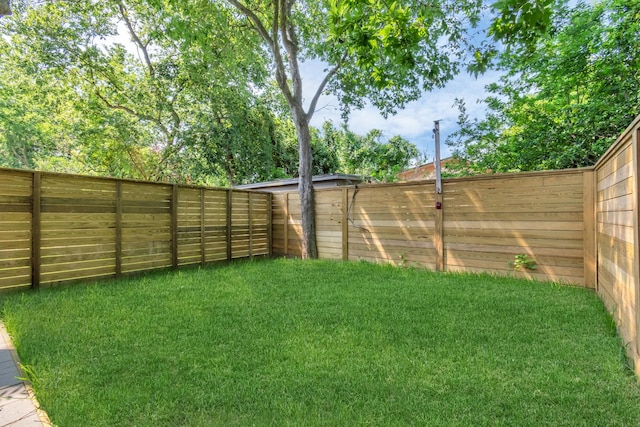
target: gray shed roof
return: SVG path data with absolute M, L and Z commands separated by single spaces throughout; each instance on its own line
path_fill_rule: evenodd
M 363 182 L 363 177 L 358 175 L 346 174 L 337 174 L 314 175 L 312 179 L 315 187 L 321 188 L 357 184 Z M 238 189 L 246 189 L 270 191 L 288 191 L 297 189 L 299 178 L 287 178 L 272 181 L 255 183 L 236 186 L 234 187 Z

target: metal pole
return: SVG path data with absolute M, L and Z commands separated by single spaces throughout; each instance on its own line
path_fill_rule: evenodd
M 441 178 L 441 170 L 440 147 L 440 133 L 439 120 L 435 120 L 435 127 L 433 131 L 435 135 L 435 162 L 436 184 L 436 193 L 440 195 L 442 191 Z

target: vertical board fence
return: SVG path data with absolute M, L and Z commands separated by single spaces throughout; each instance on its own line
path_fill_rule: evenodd
M 270 254 L 271 216 L 271 195 L 267 193 L 207 188 L 49 173 L 0 169 L 0 289 L 48 285 L 80 279 L 94 279 L 164 268 L 172 268 Z
M 321 258 L 364 260 L 450 271 L 485 272 L 507 274 L 595 287 L 595 264 L 584 260 L 593 260 L 595 247 L 590 244 L 593 226 L 592 199 L 585 196 L 593 193 L 593 172 L 590 168 L 566 171 L 541 172 L 443 180 L 442 195 L 435 195 L 435 182 L 365 185 L 316 191 L 316 219 L 318 250 Z M 276 254 L 299 256 L 301 249 L 301 219 L 298 193 L 278 193 L 273 197 L 273 247 Z M 511 265 L 516 255 L 526 255 L 536 262 L 536 270 L 515 271 Z M 436 210 L 438 200 L 442 208 Z

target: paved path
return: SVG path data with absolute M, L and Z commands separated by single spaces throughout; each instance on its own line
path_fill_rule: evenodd
M 0 321 L 0 427 L 32 427 L 49 426 L 51 425 L 45 413 L 36 409 L 37 403 L 28 384 L 18 379 L 23 376 L 18 364 L 18 357 L 10 338 L 3 325 Z

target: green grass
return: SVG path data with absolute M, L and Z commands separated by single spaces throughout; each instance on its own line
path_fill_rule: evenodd
M 190 270 L 4 296 L 2 317 L 15 340 L 22 362 L 27 366 L 40 402 L 58 426 L 106 426 L 127 425 L 170 426 L 253 425 L 340 426 L 363 425 L 454 425 L 571 426 L 640 425 L 640 387 L 624 362 L 621 347 L 610 318 L 593 292 L 576 288 L 486 276 L 442 274 L 366 264 L 319 261 L 276 260 L 238 263 L 216 268 Z

